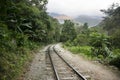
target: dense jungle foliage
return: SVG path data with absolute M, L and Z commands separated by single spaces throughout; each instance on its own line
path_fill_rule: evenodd
M 54 19 L 47 14 L 46 9 L 47 0 L 0 0 L 0 80 L 16 80 L 16 79 L 20 73 L 21 73 L 26 61 L 30 60 L 33 54 L 33 51 L 37 49 L 43 44 L 51 43 L 54 42 L 59 41 L 60 36 L 59 29 L 60 25 L 56 19 Z

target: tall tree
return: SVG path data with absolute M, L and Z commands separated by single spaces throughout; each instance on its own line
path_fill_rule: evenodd
M 61 34 L 61 41 L 64 41 L 62 42 L 69 40 L 73 41 L 72 40 L 76 37 L 76 32 L 74 27 L 74 23 L 69 20 L 65 20 L 65 22 L 64 22 Z
M 88 29 L 88 23 L 84 23 L 83 28 L 84 29 Z
M 112 4 L 114 5 L 110 5 L 112 6 L 106 10 L 100 10 L 107 15 L 105 16 L 107 17 L 104 17 L 103 24 L 102 27 L 103 25 L 103 29 L 107 30 L 109 35 L 114 34 L 114 33 L 116 29 L 120 29 L 120 6 L 117 4 Z

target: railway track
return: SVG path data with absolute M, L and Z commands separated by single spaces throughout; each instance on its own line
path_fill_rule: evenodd
M 54 46 L 50 46 L 50 48 L 49 46 L 46 54 L 46 65 L 47 69 L 46 67 L 47 71 L 47 80 L 88 80 L 74 68 L 67 62 L 63 59 L 55 49 Z

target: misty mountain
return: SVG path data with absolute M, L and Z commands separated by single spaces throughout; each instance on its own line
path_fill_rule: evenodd
M 62 15 L 64 14 L 52 13 L 48 13 L 48 15 L 50 15 L 52 17 L 57 17 Z
M 99 16 L 89 16 L 85 15 L 81 15 L 77 17 L 74 19 L 74 20 L 79 22 L 83 24 L 86 23 L 88 23 L 89 26 L 95 26 L 99 24 L 102 20 L 103 19 Z
M 59 23 L 63 24 L 64 22 L 64 20 L 72 20 L 72 17 L 62 14 L 54 13 L 49 13 L 48 15 L 52 16 L 52 17 L 57 19 L 59 22 Z
M 49 15 L 57 19 L 59 19 L 57 20 L 61 23 L 64 23 L 64 20 L 71 20 L 76 23 L 76 22 L 81 24 L 88 23 L 89 26 L 92 27 L 90 26 L 95 26 L 99 24 L 102 20 L 101 16 L 91 16 L 85 15 L 81 15 L 75 18 L 73 18 L 69 16 L 63 14 L 55 13 L 48 13 L 48 15 Z

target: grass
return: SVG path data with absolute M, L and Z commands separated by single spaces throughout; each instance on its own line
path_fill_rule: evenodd
M 91 46 L 65 46 L 64 44 L 64 48 L 65 48 L 71 51 L 72 53 L 81 55 L 82 56 L 86 58 L 91 59 L 93 58 L 91 48 Z
M 108 64 L 113 65 L 119 68 L 120 70 L 120 64 L 119 66 L 120 60 L 120 49 L 115 49 L 112 51 L 113 53 L 107 57 L 105 58 L 101 55 L 96 56 L 94 55 L 93 54 L 91 50 L 92 47 L 90 46 L 69 46 L 63 45 L 63 47 L 71 51 L 72 53 L 81 55 L 82 56 L 87 59 L 92 60 L 96 60 L 104 64 Z

